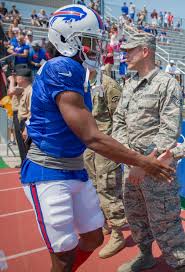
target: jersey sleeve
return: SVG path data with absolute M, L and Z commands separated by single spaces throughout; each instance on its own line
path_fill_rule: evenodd
M 48 88 L 48 92 L 51 97 L 52 97 L 53 101 L 55 101 L 57 95 L 65 91 L 71 91 L 76 92 L 78 93 L 84 97 L 84 77 L 83 73 L 80 73 L 80 71 L 71 65 L 71 67 L 64 62 L 65 63 L 59 62 L 54 62 L 48 63 L 47 64 L 49 65 L 46 65 L 45 70 L 43 74 L 44 78 L 44 82 L 45 82 Z

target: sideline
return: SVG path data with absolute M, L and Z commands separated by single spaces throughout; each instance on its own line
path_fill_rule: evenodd
M 0 192 L 4 192 L 14 190 L 23 189 L 23 187 L 21 186 L 17 187 L 16 187 L 4 189 L 0 189 Z
M 39 252 L 47 249 L 47 247 L 40 247 L 42 248 L 38 248 L 26 251 L 16 254 L 8 256 L 7 256 L 4 254 L 3 255 L 5 256 L 1 257 L 0 258 L 0 264 L 9 260 L 18 258 L 19 257 L 25 256 L 31 254 Z M 3 251 L 1 249 L 0 251 L 4 253 Z
M 11 171 L 13 172 L 6 172 L 0 173 L 0 175 L 4 175 L 11 174 L 19 173 L 21 171 L 13 171 L 15 172 Z
M 0 219 L 3 218 L 10 216 L 17 215 L 25 213 L 32 212 L 35 210 L 31 209 L 27 209 L 29 210 L 17 211 L 19 212 L 8 213 L 0 215 Z

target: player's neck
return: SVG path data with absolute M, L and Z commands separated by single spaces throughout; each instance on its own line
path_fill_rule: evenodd
M 72 57 L 72 59 L 80 63 L 81 65 L 83 62 L 79 56 L 80 55 L 74 55 L 76 56 Z

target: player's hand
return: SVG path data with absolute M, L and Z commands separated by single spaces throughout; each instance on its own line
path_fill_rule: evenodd
M 173 159 L 173 153 L 168 149 L 157 158 L 159 161 L 167 166 L 168 166 L 172 163 Z
M 142 168 L 138 167 L 134 166 L 136 167 L 132 167 L 129 172 L 129 176 L 128 179 L 133 185 L 137 185 L 143 181 L 145 175 L 145 171 Z

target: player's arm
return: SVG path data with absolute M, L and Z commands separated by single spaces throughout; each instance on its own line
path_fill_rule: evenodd
M 158 161 L 154 158 L 148 157 L 143 156 L 136 152 L 128 149 L 124 146 L 112 138 L 100 132 L 97 127 L 96 123 L 90 112 L 85 108 L 83 97 L 77 93 L 70 91 L 65 91 L 58 94 L 56 98 L 56 102 L 65 121 L 71 129 L 87 146 L 87 147 L 104 156 L 118 163 L 124 163 L 141 167 L 149 174 L 158 177 L 164 177 L 170 180 L 170 177 L 172 170 L 169 166 L 164 166 Z

